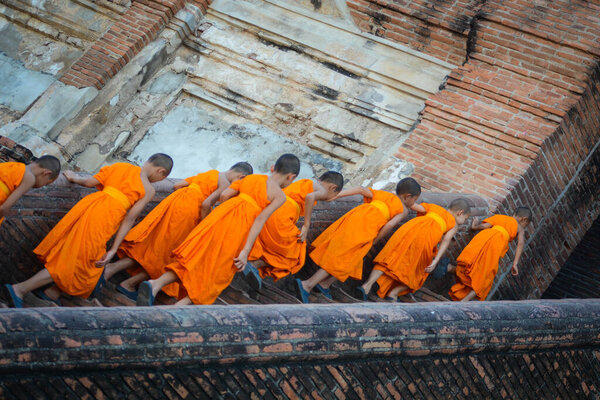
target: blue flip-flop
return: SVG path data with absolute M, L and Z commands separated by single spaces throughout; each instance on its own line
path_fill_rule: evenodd
M 149 281 L 145 281 L 140 284 L 136 301 L 136 306 L 153 306 L 155 298 L 152 292 L 152 286 Z
M 354 297 L 359 300 L 364 301 L 368 301 L 368 297 L 367 294 L 362 286 L 359 286 L 354 289 Z
M 62 306 L 60 299 L 53 299 L 46 295 L 44 291 L 39 289 L 36 289 L 33 293 L 39 298 L 53 303 L 59 306 Z
M 308 304 L 309 302 L 309 292 L 308 292 L 304 289 L 302 285 L 302 281 L 300 279 L 296 279 L 295 281 L 296 285 L 295 289 L 297 298 L 303 302 L 301 303 Z
M 319 284 L 318 283 L 315 287 L 315 289 L 325 296 L 327 298 L 331 300 L 333 300 L 332 297 L 331 292 L 329 288 L 324 288 Z
M 100 293 L 102 288 L 106 285 L 106 281 L 104 277 L 104 274 L 102 274 L 99 279 L 92 293 L 93 298 L 94 297 L 97 297 Z
M 23 300 L 16 295 L 13 288 L 11 284 L 5 284 L 5 288 L 6 288 L 10 296 L 10 300 L 12 308 L 23 308 Z
M 262 279 L 259 272 L 251 263 L 247 263 L 242 273 L 244 275 L 245 279 L 251 287 L 251 288 L 259 292 L 262 287 Z
M 119 292 L 123 294 L 130 299 L 134 301 L 136 301 L 138 296 L 138 291 L 130 291 L 124 288 L 123 286 L 119 285 L 118 285 L 116 289 Z
M 440 279 L 444 277 L 447 273 L 449 262 L 450 262 L 449 258 L 445 257 L 440 260 L 440 261 L 436 268 L 432 271 L 430 275 L 435 279 Z
M 385 299 L 383 300 L 390 302 L 399 302 L 399 298 L 394 299 L 393 297 L 387 296 L 383 298 Z

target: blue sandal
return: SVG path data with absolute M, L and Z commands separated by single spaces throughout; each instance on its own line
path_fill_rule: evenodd
M 134 301 L 136 301 L 138 296 L 138 291 L 130 291 L 124 288 L 123 286 L 119 285 L 118 285 L 116 289 L 119 292 L 123 294 L 130 299 Z
M 324 288 L 319 284 L 318 283 L 315 287 L 315 289 L 325 296 L 327 298 L 331 300 L 333 300 L 332 297 L 331 292 L 329 288 Z
M 367 294 L 362 286 L 359 286 L 354 289 L 354 297 L 357 299 L 365 302 L 368 301 L 368 297 Z
M 138 291 L 138 295 L 136 301 L 136 306 L 153 306 L 155 298 L 152 292 L 152 285 L 147 281 L 145 281 L 140 284 Z
M 104 277 L 104 272 L 99 279 L 91 295 L 94 297 L 97 297 L 100 293 L 102 289 L 106 284 L 106 281 Z
M 295 282 L 296 284 L 295 289 L 297 298 L 305 304 L 309 304 L 309 292 L 308 292 L 304 289 L 302 285 L 302 281 L 300 279 L 296 279 Z
M 5 288 L 6 288 L 10 296 L 9 301 L 10 301 L 10 305 L 14 308 L 23 308 L 23 300 L 16 295 L 13 288 L 11 284 L 5 284 Z
M 262 287 L 262 279 L 259 272 L 256 267 L 254 267 L 251 263 L 247 263 L 242 273 L 244 275 L 245 279 L 253 290 L 259 291 Z

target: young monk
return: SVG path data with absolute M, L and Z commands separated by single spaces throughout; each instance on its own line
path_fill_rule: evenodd
M 117 262 L 107 264 L 103 277 L 108 280 L 119 271 L 141 265 L 142 270 L 119 285 L 116 289 L 135 301 L 137 297 L 136 285 L 149 278 L 156 279 L 165 272 L 163 267 L 175 261 L 171 253 L 185 238 L 200 221 L 207 216 L 223 191 L 233 182 L 253 173 L 252 166 L 246 162 L 239 162 L 226 171 L 211 170 L 175 183 L 174 187 L 175 191 L 154 208 L 148 215 L 127 234 L 117 253 L 120 258 Z M 174 283 L 163 288 L 166 294 L 173 297 L 179 297 L 179 285 Z
M 89 187 L 96 187 L 99 191 L 86 196 L 75 205 L 57 224 L 37 247 L 34 252 L 45 265 L 45 268 L 26 281 L 13 285 L 6 285 L 13 307 L 21 308 L 23 296 L 33 290 L 52 283 L 56 286 L 45 291 L 46 299 L 57 301 L 61 291 L 73 296 L 89 297 L 96 288 L 100 288 L 102 284 L 103 267 L 114 257 L 122 241 L 139 214 L 156 193 L 151 184 L 167 177 L 171 170 L 173 162 L 169 156 L 161 153 L 152 155 L 142 167 L 126 163 L 118 163 L 104 167 L 94 177 L 81 177 L 70 171 L 66 171 L 64 175 L 70 182 Z M 115 239 L 110 249 L 106 252 L 106 243 L 116 233 Z
M 250 285 L 256 290 L 260 290 L 263 278 L 270 276 L 276 281 L 284 277 L 297 272 L 304 265 L 306 253 L 306 239 L 310 226 L 313 206 L 318 201 L 330 201 L 338 195 L 343 187 L 343 177 L 339 172 L 327 171 L 315 182 L 309 179 L 304 179 L 294 182 L 284 189 L 287 201 L 267 220 L 249 256 L 250 261 L 243 272 Z M 304 222 L 300 231 L 296 225 L 300 216 L 304 216 Z
M 360 187 L 342 191 L 338 197 L 360 194 L 364 197 L 365 203 L 351 210 L 327 228 L 311 245 L 310 258 L 321 268 L 306 281 L 296 280 L 296 296 L 304 303 L 309 303 L 309 292 L 315 287 L 327 297 L 331 298 L 329 287 L 336 279 L 343 282 L 349 277 L 357 279 L 362 279 L 363 259 L 373 245 L 384 237 L 400 222 L 408 216 L 408 209 L 412 207 L 420 195 L 421 191 L 420 185 L 412 178 L 405 178 L 398 182 L 395 195 L 389 192 Z
M 418 216 L 400 227 L 392 236 L 374 260 L 374 267 L 368 279 L 360 288 L 364 299 L 376 281 L 379 285 L 378 295 L 387 300 L 396 301 L 397 297 L 420 289 L 428 276 L 436 267 L 442 258 L 457 230 L 459 225 L 464 224 L 470 214 L 470 207 L 467 200 L 460 198 L 451 202 L 447 210 L 440 206 L 433 204 L 423 203 L 414 205 L 413 210 L 417 211 Z
M 18 162 L 5 162 L 0 164 L 0 225 L 1 225 L 7 212 L 19 199 L 23 195 L 29 190 L 33 188 L 40 188 L 51 183 L 58 177 L 61 168 L 60 161 L 55 157 L 49 155 L 45 155 L 26 165 Z
M 167 271 L 157 279 L 143 282 L 138 290 L 137 306 L 151 306 L 159 290 L 166 285 L 175 282 L 180 282 L 189 296 L 180 300 L 176 305 L 201 304 L 212 304 L 223 290 L 231 283 L 236 272 L 244 270 L 251 249 L 263 226 L 272 213 L 287 200 L 282 189 L 288 186 L 299 173 L 300 160 L 292 154 L 283 154 L 271 169 L 272 175 L 251 175 L 234 183 L 220 195 L 221 204 L 196 226 L 181 244 L 173 251 L 176 261 L 165 267 Z
M 471 230 L 481 230 L 464 249 L 457 259 L 457 266 L 452 265 L 448 267 L 448 271 L 456 271 L 456 284 L 451 287 L 449 294 L 453 301 L 469 301 L 476 298 L 482 302 L 486 299 L 498 270 L 499 260 L 506 254 L 510 242 L 518 237 L 518 243 L 511 271 L 512 275 L 518 275 L 518 263 L 523 251 L 525 241 L 524 231 L 531 221 L 532 217 L 531 209 L 524 207 L 518 207 L 512 216 L 495 215 L 482 221 L 473 220 Z

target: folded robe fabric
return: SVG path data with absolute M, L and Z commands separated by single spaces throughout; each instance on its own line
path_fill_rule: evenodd
M 151 279 L 156 279 L 164 273 L 167 265 L 175 261 L 172 252 L 187 236 L 200 221 L 202 204 L 218 187 L 219 171 L 212 170 L 184 179 L 190 184 L 175 191 L 158 204 L 147 216 L 128 233 L 118 251 L 119 257 L 128 257 L 133 259 L 147 272 Z M 162 290 L 168 295 L 174 297 L 186 297 L 179 293 L 180 286 L 177 282 L 166 286 Z M 140 270 L 132 267 L 130 273 L 134 274 Z
M 4 203 L 10 195 L 21 183 L 26 170 L 26 164 L 15 162 L 6 162 L 4 163 L 0 163 L 0 206 Z M 4 220 L 4 217 L 0 219 L 0 226 Z
M 404 208 L 400 199 L 394 194 L 379 190 L 369 189 L 373 194 L 373 198 L 364 198 L 365 203 L 352 209 L 331 225 L 312 242 L 309 256 L 318 266 L 339 280 L 343 282 L 349 277 L 362 279 L 363 259 L 370 249 L 381 228 L 394 216 L 403 212 Z
M 267 175 L 250 175 L 231 184 L 230 188 L 239 191 L 238 195 L 226 201 L 217 207 L 203 220 L 197 225 L 177 248 L 172 252 L 177 260 L 166 267 L 171 270 L 178 276 L 193 304 L 212 304 L 223 290 L 230 284 L 237 270 L 234 264 L 234 258 L 238 256 L 245 243 L 250 229 L 255 219 L 270 202 L 267 197 Z
M 484 229 L 476 235 L 463 250 L 457 259 L 456 277 L 457 283 L 450 288 L 449 295 L 454 300 L 461 300 L 473 289 L 476 294 L 476 298 L 481 301 L 486 299 L 498 270 L 499 260 L 506 254 L 510 242 L 516 238 L 518 231 L 518 223 L 515 218 L 503 215 L 495 215 L 482 221 L 492 225 L 492 228 Z
M 103 268 L 96 267 L 95 263 L 105 254 L 107 242 L 117 231 L 129 208 L 146 194 L 140 174 L 142 168 L 126 163 L 117 163 L 103 168 L 94 177 L 101 183 L 97 187 L 98 191 L 83 198 L 65 215 L 33 251 L 45 265 L 57 287 L 69 295 L 87 297 L 91 294 L 103 272 Z
M 387 297 L 390 290 L 399 285 L 406 286 L 410 289 L 399 294 L 401 295 L 418 290 L 423 284 L 429 274 L 424 271 L 426 267 L 430 265 L 437 252 L 437 247 L 444 234 L 455 226 L 456 222 L 453 216 L 444 208 L 434 204 L 421 203 L 426 212 L 402 225 L 392 236 L 374 260 L 374 269 L 385 272 L 377 281 L 379 285 L 378 295 L 382 298 Z

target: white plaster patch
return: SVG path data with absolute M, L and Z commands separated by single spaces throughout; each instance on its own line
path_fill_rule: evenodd
M 111 107 L 113 107 L 118 103 L 119 99 L 119 95 L 118 94 L 111 98 L 111 99 L 109 103 Z
M 225 122 L 210 115 L 202 109 L 179 106 L 171 111 L 149 130 L 128 158 L 141 165 L 152 153 L 163 152 L 174 158 L 174 166 L 171 176 L 183 178 L 211 169 L 225 170 L 235 163 L 241 161 L 247 161 L 251 163 L 256 173 L 268 173 L 270 167 L 282 153 L 294 153 L 302 160 L 300 178 L 311 178 L 324 169 L 341 170 L 341 164 L 323 157 L 307 147 L 282 138 L 267 128 L 254 124 L 233 124 Z

